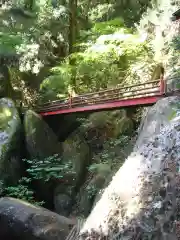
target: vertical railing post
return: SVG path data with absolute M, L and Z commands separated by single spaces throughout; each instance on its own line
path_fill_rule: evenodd
M 165 94 L 166 90 L 166 86 L 164 78 L 164 76 L 165 75 L 161 74 L 160 79 L 160 93 L 161 95 Z
M 69 97 L 69 106 L 71 109 L 72 105 L 72 94 L 70 94 Z

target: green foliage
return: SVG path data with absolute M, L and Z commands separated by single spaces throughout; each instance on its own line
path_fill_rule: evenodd
M 34 159 L 30 160 L 24 159 L 25 162 L 29 164 L 29 168 L 26 170 L 29 175 L 29 178 L 25 177 L 19 180 L 19 181 L 18 185 L 5 187 L 5 192 L 3 193 L 7 196 L 18 198 L 29 202 L 33 204 L 39 205 L 43 205 L 45 203 L 43 202 L 36 202 L 34 198 L 34 191 L 30 189 L 29 185 L 34 181 L 32 180 L 41 180 L 46 182 L 51 180 L 54 179 L 60 179 L 64 178 L 64 176 L 69 174 L 73 177 L 74 172 L 71 164 L 67 162 L 65 163 L 61 163 L 61 159 L 58 154 L 56 154 L 43 159 Z
M 125 135 L 121 135 L 118 139 L 112 139 L 105 143 L 104 150 L 102 151 L 97 155 L 94 158 L 95 163 L 93 164 L 89 167 L 89 171 L 93 172 L 104 171 L 108 171 L 109 167 L 112 168 L 116 167 L 118 163 L 122 164 L 122 157 L 123 159 L 125 155 L 123 151 L 123 150 L 128 144 L 130 140 L 130 136 Z M 116 148 L 117 150 L 118 148 L 118 154 L 117 152 Z M 98 162 L 98 163 L 95 162 L 99 161 Z M 107 167 L 108 165 L 108 169 Z
M 7 6 L 0 7 L 0 60 L 5 55 L 5 64 L 7 64 L 13 76 L 11 74 L 11 83 L 14 90 L 19 89 L 23 95 L 19 96 L 14 94 L 12 97 L 19 98 L 27 103 L 35 101 L 35 95 L 38 96 L 37 91 L 40 82 L 45 74 L 41 75 L 42 70 L 48 72 L 47 69 L 56 59 L 61 57 L 62 51 L 64 55 L 68 48 L 68 23 L 69 15 L 66 6 L 62 6 L 59 2 L 56 8 L 53 8 L 51 1 L 47 0 L 41 1 L 43 0 L 34 1 L 31 9 L 26 9 L 27 0 L 23 0 L 21 1 L 14 1 Z M 11 56 L 15 54 L 19 56 L 19 64 L 12 66 L 14 64 L 9 65 L 9 55 Z M 37 76 L 38 81 L 34 84 L 34 76 Z
M 180 104 L 176 104 L 176 106 L 174 106 L 171 112 L 171 113 L 168 117 L 169 121 L 173 120 L 173 119 L 179 115 L 180 111 Z
M 32 189 L 31 191 L 28 185 L 32 180 L 32 179 L 24 177 L 23 178 L 19 180 L 19 184 L 16 186 L 10 186 L 5 188 L 5 190 L 4 194 L 7 196 L 17 198 L 22 200 L 27 201 L 33 204 L 38 205 L 40 206 L 44 204 L 44 202 L 39 202 L 35 201 L 34 197 L 34 193 Z
M 93 157 L 93 164 L 91 164 L 88 168 L 89 173 L 90 173 L 96 176 L 108 176 L 117 171 L 121 166 L 126 156 L 127 155 L 123 152 L 124 148 L 126 148 L 130 141 L 131 137 L 132 136 L 122 135 L 117 139 L 112 139 L 105 143 L 103 151 Z M 94 196 L 102 189 L 100 187 L 92 182 L 90 182 L 86 188 L 86 189 L 88 193 L 88 198 L 93 200 Z
M 0 52 L 12 54 L 18 53 L 20 57 L 19 66 L 15 66 L 15 69 L 11 69 L 12 77 L 11 81 L 14 89 L 21 87 L 20 91 L 24 92 L 23 97 L 27 99 L 31 98 L 33 102 L 35 93 L 27 90 L 26 84 L 31 89 L 39 92 L 38 96 L 41 102 L 67 96 L 67 90 L 69 85 L 73 85 L 79 93 L 84 92 L 97 90 L 120 83 L 129 76 L 131 63 L 139 57 L 139 49 L 142 47 L 133 42 L 129 46 L 124 44 L 127 40 L 126 38 L 130 33 L 133 37 L 132 29 L 126 27 L 126 12 L 123 16 L 124 9 L 128 7 L 131 17 L 135 15 L 140 15 L 141 10 L 146 8 L 148 0 L 125 3 L 127 2 L 123 1 L 117 2 L 113 0 L 110 4 L 105 1 L 93 1 L 78 0 L 75 9 L 70 9 L 70 1 L 65 1 L 55 0 L 51 1 L 47 0 L 38 0 L 33 2 L 32 7 L 30 2 L 26 0 L 17 0 L 8 6 L 0 9 Z M 75 34 L 73 50 L 73 54 L 68 56 L 69 47 L 71 46 L 70 36 Z M 73 28 L 69 20 L 71 19 L 70 14 L 73 10 L 75 14 Z M 34 76 L 37 76 L 37 83 L 34 83 Z M 120 39 L 117 35 L 126 35 Z M 50 67 L 53 70 L 49 73 Z M 140 56 L 144 55 L 141 51 Z M 143 49 L 144 54 L 147 51 Z
M 88 193 L 88 197 L 89 199 L 93 199 L 93 198 L 97 193 L 99 189 L 98 189 L 93 185 L 88 185 L 86 189 Z
M 112 1 L 112 4 L 109 4 L 103 1 L 101 3 L 97 4 L 96 3 L 94 7 L 93 5 L 89 12 L 89 19 L 90 17 L 91 21 L 95 22 L 96 21 L 100 21 L 105 18 L 109 20 L 110 14 L 111 16 L 114 11 L 114 5 Z
M 180 48 L 180 36 L 175 36 L 173 39 L 171 44 L 172 48 L 176 51 L 178 51 L 179 54 Z
M 78 93 L 85 92 L 96 91 L 125 82 L 127 78 L 130 78 L 131 72 L 131 65 L 136 61 L 145 56 L 148 49 L 145 42 L 142 41 L 138 35 L 130 34 L 128 29 L 121 27 L 122 23 L 119 19 L 114 19 L 114 20 L 107 22 L 95 24 L 92 30 L 91 40 L 95 36 L 94 42 L 83 43 L 79 45 L 81 51 L 72 54 L 59 66 L 52 69 L 53 75 L 47 80 L 42 83 L 42 89 L 48 82 L 48 86 L 56 89 L 55 92 L 60 91 L 64 91 L 65 86 L 72 85 L 74 84 L 73 74 L 75 77 L 75 88 Z M 69 60 L 73 59 L 74 65 L 69 65 Z M 63 85 L 64 82 L 65 84 L 60 90 L 58 86 Z M 102 33 L 109 33 L 103 36 Z M 135 79 L 133 75 L 133 80 Z M 136 78 L 137 81 L 140 80 Z
M 124 27 L 124 23 L 123 19 L 119 18 L 117 18 L 104 22 L 99 22 L 95 23 L 92 29 L 92 33 L 94 33 L 96 35 L 100 35 L 111 34 L 119 30 L 119 29 Z M 126 32 L 131 31 L 127 29 Z
M 55 11 L 52 7 L 50 1 L 36 1 L 36 5 L 34 10 L 36 14 L 33 18 L 23 17 L 22 19 L 22 14 L 24 6 L 24 0 L 20 3 L 13 4 L 15 9 L 19 9 L 22 11 L 13 15 L 10 10 L 6 9 L 2 11 L 0 17 L 5 19 L 7 21 L 2 21 L 0 25 L 1 40 L 0 43 L 1 49 L 4 49 L 5 52 L 15 52 L 20 53 L 21 56 L 19 70 L 25 72 L 32 72 L 38 74 L 40 70 L 43 66 L 49 62 L 49 56 L 53 57 L 52 51 L 56 44 L 62 44 L 62 43 L 67 36 L 63 36 L 61 31 L 64 27 L 64 23 L 67 19 L 66 9 L 61 6 Z M 53 34 L 56 34 L 60 34 L 58 40 L 57 38 L 57 43 L 52 39 Z
M 64 178 L 65 175 L 71 174 L 73 175 L 74 173 L 72 165 L 70 162 L 62 163 L 60 156 L 57 154 L 53 155 L 43 159 L 34 159 L 30 160 L 24 159 L 24 161 L 28 163 L 30 167 L 27 170 L 32 179 L 41 179 L 45 181 L 48 181 L 52 179 L 60 179 Z
M 151 1 L 145 0 L 131 0 L 127 1 L 123 0 L 115 1 L 116 0 L 106 1 L 102 0 L 100 1 L 91 1 L 88 13 L 90 20 L 94 22 L 97 21 L 102 21 L 109 20 L 116 17 L 121 16 L 129 26 L 133 26 L 134 23 L 139 21 L 140 18 L 143 13 L 151 3 Z M 87 5 L 87 1 L 81 1 L 83 5 L 83 3 Z
M 16 33 L 6 33 L 0 32 L 0 40 L 1 38 L 0 45 L 0 54 L 16 53 L 16 47 L 20 45 L 22 43 L 22 39 L 20 35 Z
M 173 75 L 174 77 L 178 77 L 180 72 L 179 66 L 178 68 L 177 66 L 179 65 L 180 61 L 179 59 L 180 55 L 180 36 L 175 36 L 172 40 L 170 46 L 170 55 L 169 64 L 170 64 L 173 71 Z M 176 87 L 179 88 L 179 85 L 178 82 Z

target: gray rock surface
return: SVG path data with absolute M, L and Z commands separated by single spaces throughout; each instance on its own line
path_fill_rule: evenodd
M 60 193 L 55 193 L 54 198 L 54 202 L 55 212 L 64 216 L 68 216 L 70 213 L 72 205 L 72 201 L 71 197 L 66 194 Z
M 73 226 L 75 224 L 75 220 L 71 220 L 40 207 L 37 207 L 26 202 L 17 199 L 11 198 L 5 198 L 0 198 L 0 239 L 5 240 L 61 240 L 65 240 L 70 230 Z
M 21 125 L 21 121 L 17 110 L 13 101 L 9 99 L 5 98 L 1 98 L 3 99 L 0 99 L 0 180 L 7 183 L 11 184 L 15 184 L 17 182 L 21 175 L 21 162 L 19 154 L 20 144 Z
M 27 146 L 28 151 L 31 157 L 45 157 L 50 156 L 54 154 L 61 153 L 61 145 L 58 141 L 58 139 L 51 129 L 46 123 L 41 116 L 31 110 L 28 110 L 25 114 L 24 118 L 24 122 L 25 134 Z
M 101 240 L 106 239 L 111 240 L 124 239 L 133 240 L 131 239 L 171 240 L 175 240 L 179 239 L 180 227 L 180 187 L 180 133 L 179 98 L 171 97 L 160 101 L 150 109 L 146 117 L 142 131 L 140 132 L 135 151 L 128 157 L 123 165 L 115 175 L 109 185 L 105 190 L 101 198 L 87 219 L 81 231 L 81 240 L 85 240 L 93 238 Z M 175 114 L 171 115 L 174 108 Z
M 43 158 L 54 155 L 55 154 L 60 154 L 61 156 L 61 144 L 58 140 L 57 136 L 55 134 L 45 121 L 43 119 L 41 116 L 31 110 L 28 110 L 25 114 L 24 118 L 24 122 L 25 136 L 27 149 L 29 153 L 31 159 L 38 158 Z M 42 180 L 38 180 L 36 183 L 36 191 L 40 199 L 43 199 L 46 203 L 51 204 L 53 201 L 53 197 L 54 187 L 56 187 L 56 185 L 54 185 L 53 181 L 50 181 L 46 182 Z
M 180 98 L 180 97 L 173 96 L 173 97 L 164 98 L 160 100 L 153 106 L 147 110 L 146 115 L 142 120 L 140 126 L 138 138 L 134 148 L 135 152 L 142 144 L 147 143 L 151 138 L 153 135 L 158 134 L 165 125 L 170 125 L 170 121 L 172 117 L 178 116 L 180 114 L 180 110 L 178 110 L 180 106 L 179 104 Z
M 69 178 L 67 176 L 69 184 L 75 187 L 79 187 L 83 182 L 84 180 L 84 176 L 86 169 L 86 168 L 89 164 L 91 160 L 91 155 L 89 147 L 82 133 L 76 131 L 69 135 L 68 138 L 63 142 L 62 146 L 63 150 L 62 156 L 62 160 L 64 163 L 69 162 L 72 166 L 74 173 L 73 177 Z

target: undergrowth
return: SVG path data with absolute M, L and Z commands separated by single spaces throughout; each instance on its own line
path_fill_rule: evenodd
M 71 163 L 68 162 L 64 163 L 62 162 L 61 157 L 57 154 L 53 155 L 46 158 L 41 159 L 35 158 L 37 159 L 23 159 L 23 161 L 27 163 L 29 166 L 26 171 L 28 175 L 28 177 L 22 177 L 19 181 L 17 185 L 5 187 L 4 194 L 2 195 L 13 197 L 30 202 L 31 203 L 37 205 L 42 205 L 44 204 L 43 200 L 42 202 L 37 202 L 34 197 L 34 193 L 33 189 L 30 188 L 30 184 L 35 180 L 41 180 L 45 182 L 52 181 L 50 180 L 57 179 L 63 179 L 65 175 L 66 174 L 70 174 L 73 176 L 74 172 Z

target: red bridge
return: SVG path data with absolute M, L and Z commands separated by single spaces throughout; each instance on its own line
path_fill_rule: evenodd
M 163 77 L 162 79 L 144 83 L 118 87 L 117 88 L 109 89 L 97 92 L 80 95 L 72 98 L 54 101 L 50 103 L 46 103 L 36 108 L 36 111 L 43 116 L 69 113 L 89 111 L 96 111 L 105 110 L 128 107 L 135 106 L 140 106 L 151 105 L 157 102 L 161 98 L 165 96 L 165 90 L 166 86 Z

